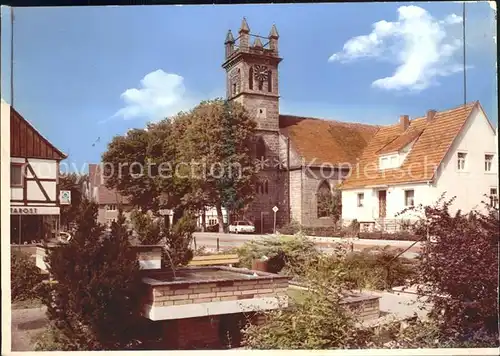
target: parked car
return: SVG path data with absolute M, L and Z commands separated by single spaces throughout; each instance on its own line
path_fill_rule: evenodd
M 239 233 L 255 233 L 255 227 L 252 223 L 245 221 L 237 221 L 230 225 L 229 226 L 229 232 L 238 234 Z

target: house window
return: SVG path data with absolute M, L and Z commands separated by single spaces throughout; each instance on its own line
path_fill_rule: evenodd
M 107 211 L 115 211 L 117 210 L 117 206 L 114 204 L 110 204 L 112 205 L 107 205 L 106 208 Z
M 380 164 L 380 169 L 384 169 L 387 168 L 388 164 L 388 159 L 387 157 L 383 157 L 382 159 L 381 157 Z
M 498 192 L 497 188 L 490 188 L 490 205 L 495 208 L 498 206 L 498 202 L 499 200 L 498 196 Z
M 12 187 L 22 187 L 23 185 L 22 165 L 20 164 L 11 164 L 10 176 L 11 184 Z
M 461 171 L 465 170 L 466 162 L 466 156 L 467 154 L 463 152 L 459 152 L 457 155 L 457 167 L 459 171 Z
M 215 225 L 217 224 L 217 220 L 215 219 L 209 219 L 208 223 L 209 225 L 210 226 Z
M 359 207 L 363 207 L 364 203 L 364 193 L 358 193 L 357 196 L 357 206 Z
M 491 172 L 493 160 L 493 155 L 491 154 L 486 154 L 485 157 L 485 171 L 487 172 Z
M 414 206 L 414 190 L 406 190 L 405 193 L 405 206 Z

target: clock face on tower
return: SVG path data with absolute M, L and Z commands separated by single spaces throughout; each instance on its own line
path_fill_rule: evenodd
M 255 65 L 254 68 L 254 76 L 256 80 L 262 82 L 266 80 L 268 76 L 268 69 L 266 66 L 262 65 Z

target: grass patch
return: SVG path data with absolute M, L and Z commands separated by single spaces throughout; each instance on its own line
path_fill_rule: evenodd
M 41 300 L 37 298 L 33 298 L 35 299 L 29 299 L 17 301 L 13 302 L 11 306 L 12 309 L 24 309 L 35 308 L 39 308 L 43 306 L 43 304 Z

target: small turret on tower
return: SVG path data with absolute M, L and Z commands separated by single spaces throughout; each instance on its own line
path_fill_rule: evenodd
M 231 30 L 228 30 L 224 44 L 225 44 L 225 53 L 227 59 L 232 53 L 233 54 L 235 41 L 233 36 Z
M 279 35 L 276 27 L 274 23 L 269 34 L 269 49 L 270 49 L 275 52 L 278 53 L 278 43 Z
M 253 47 L 261 49 L 263 48 L 263 45 L 260 39 L 261 38 L 256 37 L 258 38 L 255 38 L 254 42 Z
M 239 30 L 239 49 L 243 51 L 247 51 L 249 47 L 249 39 L 250 29 L 248 25 L 247 21 L 245 17 L 243 17 L 240 29 Z

